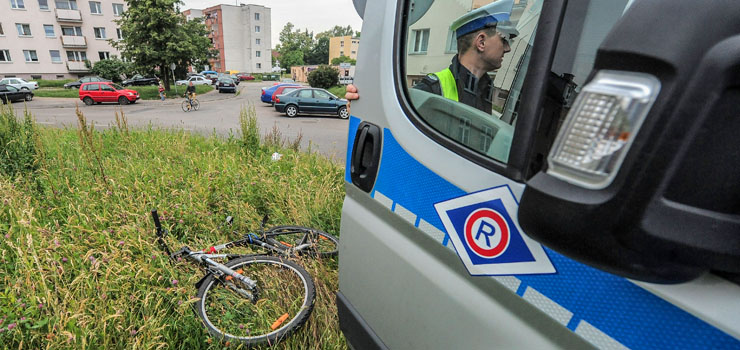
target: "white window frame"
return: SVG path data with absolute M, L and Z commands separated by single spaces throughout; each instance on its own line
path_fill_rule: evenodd
M 38 63 L 39 59 L 36 50 L 23 50 L 25 61 L 25 62 L 30 63 Z
M 66 52 L 68 61 L 81 62 L 85 62 L 83 61 L 87 60 L 86 51 L 81 51 L 67 50 Z M 72 59 L 70 59 L 70 53 L 72 53 Z
M 256 67 L 257 69 L 261 69 L 261 63 L 256 63 Z
M 260 38 L 256 38 L 256 45 L 261 45 L 261 40 Z
M 52 64 L 53 63 L 62 63 L 62 61 L 61 54 L 59 50 L 49 50 L 50 55 Z M 57 54 L 56 61 L 53 52 L 56 52 Z
M 40 10 L 43 11 L 50 11 L 50 6 L 49 8 L 48 0 L 38 0 Z
M 10 0 L 11 5 L 11 9 L 22 10 L 26 10 L 24 0 Z
M 430 29 L 428 28 L 424 28 L 422 29 L 416 29 L 412 30 L 412 42 L 410 43 L 411 53 L 416 54 L 427 54 L 428 48 Z M 426 42 L 426 49 L 424 47 Z
M 445 46 L 445 53 L 457 53 L 457 40 L 455 31 L 450 30 L 449 29 L 448 34 L 447 42 Z
M 258 33 L 259 33 L 261 29 L 260 26 L 256 25 L 258 26 L 255 26 L 255 32 Z
M 102 15 L 102 6 L 101 2 L 97 1 L 89 1 L 90 11 L 91 14 L 96 15 Z M 93 11 L 96 10 L 95 12 Z
M 110 52 L 108 51 L 98 51 L 100 61 L 101 60 L 106 59 L 110 59 Z
M 81 27 L 77 26 L 61 26 L 61 32 L 63 36 L 83 36 L 82 32 Z M 73 33 L 72 35 L 66 34 L 64 32 L 65 28 L 69 29 L 70 28 L 72 29 Z
M 9 50 L 5 49 L 0 49 L 0 53 L 2 53 L 2 55 L 0 57 L 3 60 L 0 60 L 0 63 L 3 63 L 12 62 L 12 58 L 11 58 Z
M 123 4 L 118 3 L 114 3 L 112 4 L 113 12 L 114 16 L 118 17 L 119 15 L 120 17 L 125 10 Z M 120 11 L 116 10 L 120 7 Z
M 49 38 L 55 38 L 56 36 L 55 32 L 54 25 L 50 24 L 43 24 L 44 32 L 46 37 Z M 50 34 L 47 30 L 47 27 L 51 27 L 51 36 Z
M 26 23 L 16 23 L 16 27 L 18 32 L 18 36 L 21 37 L 32 37 L 32 32 L 30 28 L 30 24 Z M 27 28 L 29 32 L 25 33 L 25 32 L 25 28 Z M 22 26 L 27 26 L 25 27 Z M 21 32 L 23 31 L 24 33 Z
M 107 39 L 107 35 L 106 32 L 105 27 L 94 27 L 94 35 L 96 39 Z
M 75 0 L 55 0 L 55 5 L 57 9 L 59 9 L 78 10 L 77 1 Z M 66 6 L 59 6 L 59 3 L 66 3 Z

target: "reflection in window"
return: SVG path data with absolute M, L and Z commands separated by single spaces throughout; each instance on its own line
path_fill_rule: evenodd
M 480 28 L 470 35 L 459 38 L 450 26 L 458 18 L 482 6 L 495 6 L 493 0 L 462 0 L 458 1 L 435 1 L 427 11 L 414 23 L 408 23 L 406 54 L 405 58 L 406 78 L 410 101 L 422 119 L 431 127 L 467 148 L 501 162 L 507 163 L 517 115 L 519 94 L 528 66 L 535 31 L 543 0 L 515 0 L 510 16 L 510 23 L 499 24 L 502 28 Z M 500 40 L 495 31 L 506 30 L 507 26 L 518 35 L 510 43 L 509 52 L 504 52 L 500 68 L 485 73 L 478 70 L 468 62 L 470 50 L 475 50 L 473 39 L 482 30 L 488 40 Z M 446 93 L 442 91 L 443 78 L 448 92 L 455 89 L 457 93 Z M 465 57 L 464 62 L 459 61 L 460 56 Z M 439 38 L 429 42 L 430 37 Z

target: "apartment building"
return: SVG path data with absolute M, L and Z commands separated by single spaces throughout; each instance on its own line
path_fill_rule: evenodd
M 204 18 L 204 22 L 210 31 L 209 36 L 214 46 L 219 52 L 218 57 L 210 61 L 211 69 L 220 72 L 231 70 L 253 73 L 267 73 L 271 71 L 271 59 L 272 55 L 271 44 L 271 9 L 265 6 L 248 4 L 234 5 L 221 4 L 204 9 L 189 9 L 182 12 L 187 19 Z
M 329 62 L 330 64 L 332 59 L 337 58 L 341 56 L 345 56 L 349 57 L 353 59 L 357 59 L 357 53 L 359 48 L 360 38 L 349 36 L 342 36 L 340 37 L 334 37 L 330 38 L 329 49 Z
M 114 21 L 126 10 L 125 0 L 98 0 L 94 1 L 78 0 L 0 0 L 0 76 L 33 79 L 54 79 L 75 78 L 89 74 L 91 63 L 120 54 L 118 50 L 112 47 L 109 40 L 121 39 L 121 32 Z

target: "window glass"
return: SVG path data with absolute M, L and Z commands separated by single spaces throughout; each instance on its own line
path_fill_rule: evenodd
M 406 54 L 404 58 L 406 71 L 406 84 L 409 89 L 409 100 L 425 123 L 464 147 L 500 162 L 507 163 L 514 130 L 519 90 L 527 69 L 536 26 L 541 10 L 543 0 L 515 0 L 508 22 L 498 23 L 496 28 L 481 28 L 459 38 L 452 31 L 451 24 L 464 15 L 494 2 L 489 0 L 471 0 L 467 1 L 435 1 L 424 15 L 407 27 Z M 468 62 L 484 62 L 482 70 Z M 475 40 L 483 41 L 484 45 L 479 47 L 473 45 Z M 516 34 L 516 39 L 504 41 L 512 34 Z M 411 2 L 406 2 L 407 13 Z
M 73 27 L 63 26 L 61 27 L 62 33 L 62 35 L 67 36 L 82 36 L 82 34 L 81 27 Z
M 102 14 L 101 3 L 99 2 L 91 1 L 89 2 L 90 10 L 91 14 Z
M 106 33 L 105 28 L 101 27 L 95 27 L 94 30 L 95 38 L 100 39 L 105 39 L 106 37 Z
M 25 9 L 25 7 L 24 0 L 10 0 L 11 4 L 11 8 L 16 9 Z
M 115 89 L 109 85 L 105 84 L 100 84 L 101 90 L 102 91 L 115 91 Z
M 16 88 L 12 86 L 8 85 L 5 87 L 8 92 L 17 92 L 20 91 Z
M 255 32 L 259 33 L 260 31 L 260 26 L 255 26 Z
M 25 61 L 28 62 L 37 62 L 39 61 L 35 50 L 23 50 L 24 55 L 25 57 Z
M 119 4 L 115 3 L 111 5 L 113 6 L 113 12 L 114 16 L 120 16 L 123 12 L 123 4 Z
M 260 45 L 261 44 L 261 40 L 260 38 L 256 38 L 256 45 Z
M 323 91 L 319 90 L 314 90 L 314 94 L 316 98 L 327 99 L 331 98 L 329 97 L 331 96 L 327 93 Z
M 53 37 L 55 36 L 54 27 L 53 25 L 44 25 L 44 27 L 45 33 L 47 37 Z
M 257 63 L 256 66 L 256 68 L 259 68 L 257 69 L 261 68 L 261 63 Z
M 117 28 L 116 31 L 117 37 L 118 39 L 122 39 L 123 36 L 122 31 L 120 28 Z
M 255 13 L 255 20 L 260 20 L 260 13 Z
M 57 63 L 61 62 L 61 58 L 60 51 L 58 50 L 50 50 L 51 61 Z
M 100 60 L 109 59 L 110 57 L 110 56 L 109 52 L 105 51 L 99 51 L 99 58 Z
M 29 24 L 21 24 L 17 23 L 16 25 L 19 36 L 30 36 L 32 35 L 31 31 L 30 26 Z
M 0 36 L 3 36 L 4 35 L 3 26 L 2 28 L 2 23 L 0 23 Z
M 48 10 L 49 8 L 48 4 L 48 0 L 38 0 L 40 9 L 43 10 Z
M 76 10 L 78 9 L 76 0 L 55 0 L 55 5 L 57 9 L 65 9 Z
M 298 97 L 305 98 L 311 98 L 313 97 L 312 93 L 312 89 L 301 89 L 300 91 L 299 89 Z

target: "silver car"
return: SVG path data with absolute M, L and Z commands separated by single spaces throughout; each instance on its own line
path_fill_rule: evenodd
M 6 78 L 1 80 L 0 81 L 0 85 L 9 85 L 14 87 L 20 90 L 34 90 L 39 88 L 38 83 L 34 81 L 30 81 L 30 82 L 20 78 Z

